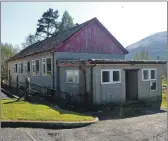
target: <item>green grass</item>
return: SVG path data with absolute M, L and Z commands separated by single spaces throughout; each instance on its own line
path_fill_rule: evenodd
M 22 101 L 16 102 L 16 99 L 2 99 L 1 102 L 1 119 L 4 120 L 20 120 L 39 121 L 73 121 L 71 122 L 78 121 L 91 121 L 95 119 L 93 117 L 84 115 L 77 113 L 64 110 L 57 110 L 53 109 L 48 106 L 40 104 L 32 104 L 28 102 Z
M 162 102 L 161 106 L 162 108 L 166 108 L 167 110 L 167 94 L 168 93 L 164 92 L 162 94 Z

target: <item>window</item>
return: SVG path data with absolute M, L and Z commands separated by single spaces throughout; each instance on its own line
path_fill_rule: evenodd
M 14 74 L 18 73 L 17 72 L 17 64 L 14 64 L 13 69 Z
M 42 58 L 42 75 L 45 75 L 46 73 L 46 58 Z
M 51 58 L 46 58 L 46 75 L 47 75 L 51 76 Z
M 39 60 L 36 60 L 35 65 L 36 66 L 35 69 L 36 75 L 39 75 Z
M 24 73 L 27 74 L 27 62 L 24 62 Z
M 121 71 L 122 70 L 118 69 L 113 70 L 115 69 L 111 70 L 101 70 L 101 83 L 104 84 L 108 84 L 121 83 Z
M 77 70 L 67 70 L 66 73 L 66 82 L 69 83 L 79 83 L 79 71 Z
M 143 70 L 143 78 L 144 82 L 145 80 L 149 80 L 149 70 Z
M 120 82 L 120 71 L 116 70 L 114 70 L 113 73 L 113 82 L 116 83 Z
M 23 63 L 20 63 L 21 73 L 22 75 L 23 73 Z
M 156 89 L 156 80 L 154 81 L 150 81 L 150 91 L 155 91 Z
M 146 69 L 142 70 L 142 79 L 143 81 L 156 80 L 156 69 Z
M 156 70 L 151 70 L 150 77 L 151 80 L 155 80 L 156 78 Z
M 30 73 L 30 61 L 28 61 L 27 64 L 27 73 Z
M 32 72 L 34 75 L 36 71 L 35 70 L 35 60 L 32 60 Z
M 102 71 L 102 83 L 110 83 L 110 71 Z

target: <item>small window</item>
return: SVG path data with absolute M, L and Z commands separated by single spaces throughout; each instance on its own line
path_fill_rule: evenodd
M 151 78 L 149 79 L 154 80 L 156 79 L 156 70 L 151 70 L 151 74 L 150 72 L 151 76 L 150 74 Z
M 150 89 L 151 91 L 155 91 L 156 89 L 156 81 L 150 81 Z
M 36 66 L 35 72 L 36 70 L 36 75 L 39 75 L 39 60 L 36 60 L 35 66 Z
M 144 81 L 147 80 L 149 80 L 149 70 L 143 70 L 142 73 L 143 71 L 142 75 L 144 76 L 142 76 Z
M 69 83 L 79 83 L 79 71 L 77 70 L 67 70 L 66 73 L 66 82 Z
M 51 58 L 46 58 L 46 75 L 47 75 L 51 76 Z
M 118 70 L 113 70 L 113 83 L 117 83 L 120 82 L 120 71 Z
M 27 64 L 27 73 L 30 73 L 30 61 L 28 61 Z
M 109 83 L 110 81 L 110 71 L 102 71 L 102 83 Z
M 17 72 L 17 64 L 14 64 L 13 69 L 14 74 L 18 73 Z

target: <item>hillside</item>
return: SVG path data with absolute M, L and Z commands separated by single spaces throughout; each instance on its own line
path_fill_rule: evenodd
M 164 59 L 168 58 L 168 49 L 167 50 L 166 47 L 168 48 L 167 44 L 167 33 L 166 31 L 164 32 L 159 32 L 151 35 L 135 43 L 130 45 L 127 47 L 125 48 L 130 52 L 128 53 L 130 54 L 126 55 L 126 59 L 134 59 L 134 57 L 136 54 L 136 53 L 141 51 L 145 49 L 148 50 L 150 57 L 155 60 L 155 58 L 156 60 L 158 55 L 161 60 L 166 60 Z

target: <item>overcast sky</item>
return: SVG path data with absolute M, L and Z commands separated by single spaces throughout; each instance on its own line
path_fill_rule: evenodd
M 96 16 L 102 24 L 115 36 L 124 47 L 154 33 L 163 31 L 167 31 L 167 2 L 2 2 L 1 9 L 1 41 L 10 43 L 14 45 L 18 44 L 19 45 L 24 41 L 26 36 L 30 33 L 35 33 L 37 21 L 42 15 L 46 11 L 50 8 L 53 8 L 54 10 L 58 9 L 61 17 L 64 11 L 67 10 L 74 19 L 74 23 L 81 23 L 86 21 Z

